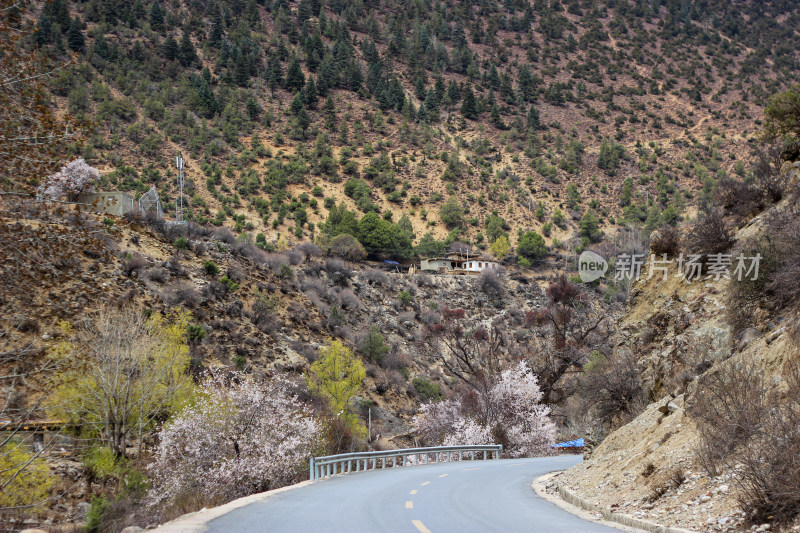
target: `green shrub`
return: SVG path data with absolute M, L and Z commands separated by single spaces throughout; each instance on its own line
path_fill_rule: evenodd
M 197 343 L 201 342 L 204 338 L 206 334 L 206 330 L 202 324 L 190 324 L 187 328 L 187 332 L 188 340 L 193 343 Z
M 188 250 L 189 246 L 189 243 L 187 239 L 183 237 L 179 237 L 175 242 L 174 245 L 177 249 L 182 250 Z
M 103 516 L 111 503 L 103 496 L 96 496 L 91 500 L 91 504 L 87 514 L 87 524 L 85 528 L 85 533 L 102 533 L 103 529 Z
M 293 278 L 294 272 L 289 264 L 284 263 L 280 265 L 279 273 L 279 277 L 285 279 L 289 279 Z
M 389 351 L 390 347 L 386 345 L 384 337 L 377 326 L 371 325 L 368 333 L 359 344 L 358 349 L 365 358 L 377 363 L 381 363 L 384 358 Z
M 220 281 L 225 287 L 227 291 L 232 293 L 239 289 L 240 285 L 232 280 L 226 275 L 221 278 Z
M 412 384 L 416 392 L 426 401 L 441 399 L 441 394 L 440 385 L 432 382 L 425 378 L 420 377 L 416 377 L 412 380 Z
M 218 275 L 219 271 L 219 267 L 212 261 L 208 260 L 204 262 L 203 268 L 206 274 L 212 277 Z
M 398 300 L 402 307 L 408 307 L 411 303 L 413 299 L 412 295 L 406 290 L 404 290 L 399 293 Z
M 547 253 L 547 248 L 543 237 L 536 232 L 530 231 L 523 235 L 518 244 L 518 253 L 525 258 L 532 260 L 538 260 L 544 258 Z

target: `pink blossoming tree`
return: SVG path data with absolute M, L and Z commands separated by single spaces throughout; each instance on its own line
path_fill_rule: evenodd
M 72 200 L 82 193 L 93 191 L 93 182 L 100 177 L 100 172 L 95 168 L 87 164 L 84 159 L 80 158 L 65 165 L 57 172 L 46 179 L 39 189 L 42 194 L 50 199 L 58 199 L 65 196 Z

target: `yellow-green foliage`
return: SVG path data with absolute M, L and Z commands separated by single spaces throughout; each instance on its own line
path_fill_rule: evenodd
M 590 355 L 589 361 L 583 366 L 583 370 L 585 373 L 593 371 L 602 366 L 606 363 L 606 359 L 603 354 L 596 350 L 594 350 Z
M 26 513 L 43 511 L 47 506 L 48 493 L 54 482 L 54 479 L 47 464 L 41 459 L 28 452 L 22 444 L 10 443 L 0 448 L 0 482 L 4 483 L 13 478 L 0 492 L 0 508 L 9 508 L 25 506 L 33 506 L 25 509 Z
M 498 259 L 503 259 L 509 254 L 510 250 L 510 245 L 508 240 L 506 236 L 501 235 L 490 245 L 489 249 L 493 256 Z
M 124 466 L 112 449 L 104 446 L 91 449 L 84 454 L 82 461 L 85 467 L 91 472 L 93 476 L 100 479 L 111 478 L 119 478 L 124 470 Z
M 105 311 L 100 313 L 91 326 L 83 329 L 51 350 L 51 357 L 70 358 L 68 369 L 50 403 L 51 415 L 69 422 L 89 435 L 99 437 L 119 455 L 124 453 L 125 437 L 131 434 L 139 435 L 153 428 L 156 421 L 172 412 L 192 394 L 193 386 L 188 374 L 189 352 L 186 340 L 191 318 L 189 312 L 175 311 L 168 320 L 157 313 L 147 319 L 135 312 Z
M 356 435 L 365 435 L 365 429 L 356 416 L 348 410 L 348 402 L 361 388 L 366 375 L 364 366 L 351 350 L 337 340 L 333 340 L 329 346 L 320 349 L 320 358 L 312 364 L 308 379 L 308 386 L 312 393 L 327 400 L 333 413 L 337 414 Z

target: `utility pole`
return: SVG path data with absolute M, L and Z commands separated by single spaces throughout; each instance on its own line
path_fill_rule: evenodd
M 184 177 L 183 173 L 185 161 L 180 152 L 179 152 L 176 158 L 176 167 L 178 170 L 178 178 L 179 198 L 176 198 L 176 223 L 183 223 L 183 217 L 182 213 L 183 207 L 183 195 Z

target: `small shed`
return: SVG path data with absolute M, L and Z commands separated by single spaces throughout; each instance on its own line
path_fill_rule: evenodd
M 135 199 L 126 193 L 121 191 L 115 191 L 111 192 L 105 192 L 89 193 L 80 195 L 76 201 L 80 204 L 87 204 L 92 211 L 118 216 L 122 216 L 130 212 L 138 212 L 139 206 Z

